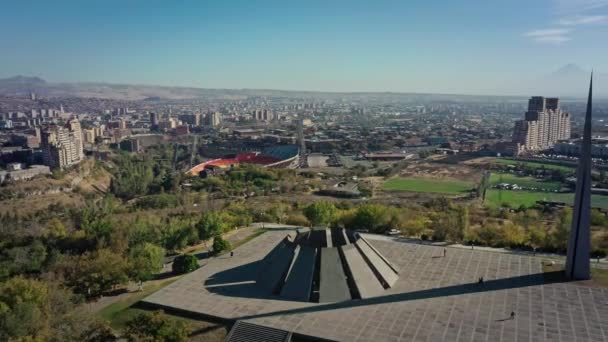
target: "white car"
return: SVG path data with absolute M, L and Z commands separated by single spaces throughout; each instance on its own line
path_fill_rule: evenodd
M 385 232 L 386 235 L 394 236 L 402 234 L 401 233 L 401 231 L 396 229 L 392 229 Z

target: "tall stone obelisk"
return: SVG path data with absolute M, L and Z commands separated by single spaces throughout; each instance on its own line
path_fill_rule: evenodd
M 592 104 L 592 90 L 593 74 L 591 77 L 585 120 L 583 137 L 580 152 L 579 164 L 577 170 L 577 181 L 570 236 L 568 241 L 566 267 L 566 277 L 573 280 L 579 280 L 590 279 L 590 242 L 591 188 L 591 170 L 592 166 L 591 155 L 591 146 Z

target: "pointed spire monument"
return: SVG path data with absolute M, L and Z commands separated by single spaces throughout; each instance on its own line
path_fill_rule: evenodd
M 584 128 L 584 132 L 580 152 L 579 164 L 577 170 L 577 177 L 575 198 L 570 235 L 567 249 L 566 270 L 566 277 L 573 280 L 579 280 L 590 279 L 590 225 L 591 203 L 591 170 L 592 166 L 591 157 L 592 91 L 593 73 L 591 77 Z

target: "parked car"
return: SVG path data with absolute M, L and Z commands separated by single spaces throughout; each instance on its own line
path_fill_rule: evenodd
M 387 231 L 386 230 L 385 234 L 390 236 L 394 236 L 402 234 L 401 233 L 401 231 L 396 229 L 391 229 Z

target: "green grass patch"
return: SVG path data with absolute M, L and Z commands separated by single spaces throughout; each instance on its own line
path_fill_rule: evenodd
M 432 193 L 455 194 L 463 194 L 470 191 L 475 187 L 474 183 L 464 181 L 446 180 L 437 180 L 421 178 L 407 178 L 400 177 L 387 180 L 382 186 L 382 190 L 395 191 L 406 191 Z
M 522 205 L 529 207 L 535 205 L 537 201 L 543 200 L 545 201 L 562 202 L 571 205 L 574 200 L 574 193 L 559 193 L 545 192 L 523 191 L 517 191 L 493 189 L 488 189 L 486 193 L 486 204 L 493 206 L 500 206 L 504 203 L 508 203 L 512 207 L 518 207 Z M 608 209 L 608 196 L 598 195 L 592 195 L 591 198 L 592 207 L 599 208 Z
M 268 231 L 264 228 L 258 228 L 250 235 L 243 239 L 237 241 L 233 243 L 231 243 L 232 249 L 235 249 L 244 244 L 250 241 Z
M 516 165 L 523 164 L 528 167 L 535 168 L 543 168 L 551 170 L 558 170 L 566 172 L 574 172 L 576 167 L 571 166 L 551 164 L 539 162 L 522 161 L 505 158 L 497 158 L 494 160 L 497 164 L 508 165 Z
M 107 306 L 98 312 L 97 315 L 106 320 L 109 321 L 112 328 L 119 330 L 123 329 L 127 321 L 134 317 L 138 313 L 143 311 L 139 309 L 131 308 L 134 304 L 162 288 L 179 279 L 179 277 L 174 277 L 151 284 L 147 284 L 142 291 L 138 292 L 130 293 L 126 298 L 111 304 Z
M 492 173 L 490 177 L 490 185 L 497 185 L 502 183 L 515 184 L 522 187 L 529 188 L 544 189 L 549 191 L 560 190 L 561 186 L 560 182 L 554 181 L 545 181 L 536 179 L 532 177 L 521 177 L 513 174 L 507 173 Z

